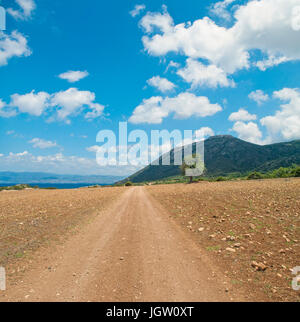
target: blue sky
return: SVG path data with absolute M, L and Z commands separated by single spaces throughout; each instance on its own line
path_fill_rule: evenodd
M 128 174 L 136 170 L 133 166 L 104 168 L 96 165 L 94 153 L 92 147 L 96 145 L 96 135 L 99 130 L 111 129 L 117 132 L 119 121 L 129 121 L 129 129 L 141 129 L 147 131 L 158 129 L 198 130 L 205 136 L 221 134 L 230 134 L 250 142 L 263 144 L 300 139 L 300 62 L 300 0 L 260 0 L 246 1 L 234 0 L 216 1 L 174 0 L 128 1 L 64 0 L 1 0 L 0 5 L 7 10 L 7 26 L 0 39 L 0 171 L 41 171 L 61 173 L 92 174 Z

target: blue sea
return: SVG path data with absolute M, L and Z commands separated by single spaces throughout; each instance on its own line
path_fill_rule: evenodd
M 34 187 L 37 186 L 40 188 L 47 188 L 66 189 L 74 189 L 84 187 L 93 186 L 97 184 L 85 183 L 28 183 L 29 185 Z M 17 185 L 19 183 L 11 183 L 1 184 L 0 182 L 0 187 L 13 186 Z M 98 184 L 102 186 L 106 186 L 109 184 Z

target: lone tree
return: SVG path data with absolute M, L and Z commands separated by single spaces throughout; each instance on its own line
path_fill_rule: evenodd
M 191 156 L 185 157 L 183 164 L 181 166 L 181 172 L 182 176 L 185 176 L 190 178 L 189 184 L 193 182 L 193 177 L 198 177 L 202 175 L 204 173 L 205 169 L 204 163 L 200 156 L 194 154 Z

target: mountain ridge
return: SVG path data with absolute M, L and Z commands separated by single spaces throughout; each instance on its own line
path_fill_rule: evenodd
M 300 164 L 300 140 L 296 140 L 289 142 L 285 142 L 266 145 L 259 145 L 241 140 L 230 135 L 216 135 L 205 140 L 205 163 L 207 176 L 225 176 L 234 173 L 245 173 L 253 171 L 258 171 L 265 172 L 276 169 L 280 167 L 287 167 L 296 164 Z M 126 179 L 121 182 L 128 180 L 137 183 L 165 179 L 169 177 L 180 175 L 180 167 L 172 164 L 174 160 L 174 150 L 171 150 L 171 166 L 165 166 L 161 165 L 162 156 L 159 159 L 159 165 L 149 165 Z M 195 143 L 192 150 L 195 151 Z

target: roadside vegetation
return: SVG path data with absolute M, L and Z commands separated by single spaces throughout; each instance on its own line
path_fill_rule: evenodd
M 281 167 L 278 169 L 266 172 L 252 171 L 253 172 L 241 173 L 237 172 L 222 176 L 207 176 L 205 171 L 203 176 L 199 177 L 194 177 L 193 182 L 199 182 L 203 181 L 214 182 L 218 182 L 238 180 L 261 180 L 265 179 L 286 178 L 300 177 L 300 165 L 294 165 L 290 167 Z M 186 167 L 182 167 L 182 171 L 182 175 L 174 176 L 163 179 L 150 182 L 134 183 L 130 181 L 126 182 L 125 186 L 129 186 L 154 185 L 166 184 L 187 183 L 192 183 L 191 178 L 183 176 L 185 168 Z M 120 186 L 125 185 L 119 183 L 114 186 Z
M 25 184 L 18 184 L 20 185 L 8 186 L 4 187 L 0 187 L 0 191 L 7 190 L 18 190 L 31 189 L 35 189 L 39 187 L 33 186 L 35 187 Z

